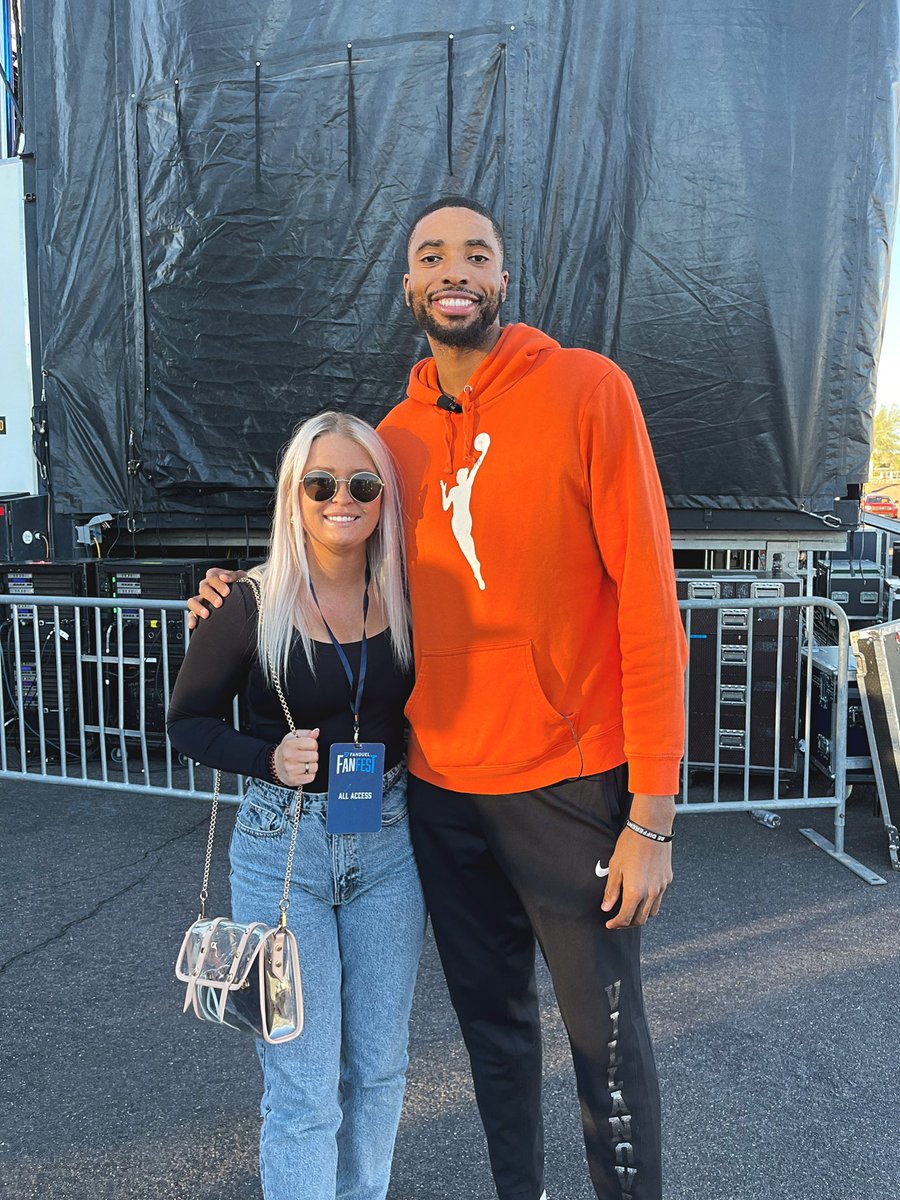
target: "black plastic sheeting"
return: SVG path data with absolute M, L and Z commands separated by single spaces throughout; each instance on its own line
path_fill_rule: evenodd
M 711 0 L 433 3 L 182 0 L 37 0 L 27 8 L 36 102 L 28 117 L 39 170 L 40 308 L 53 485 L 57 506 L 71 512 L 127 511 L 135 515 L 263 507 L 278 449 L 297 420 L 326 406 L 345 407 L 375 421 L 400 397 L 409 365 L 427 349 L 401 300 L 405 226 L 414 211 L 445 191 L 469 193 L 494 207 L 506 226 L 512 287 L 505 317 L 538 325 L 564 342 L 606 352 L 630 373 L 641 398 L 671 507 L 831 509 L 833 498 L 866 475 L 897 179 L 897 11 L 895 1 Z

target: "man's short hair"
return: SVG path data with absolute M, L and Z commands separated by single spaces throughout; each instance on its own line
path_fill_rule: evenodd
M 473 199 L 459 195 L 447 195 L 436 200 L 417 213 L 409 227 L 407 239 L 407 249 L 409 249 L 414 231 L 421 220 L 432 213 L 444 208 L 460 208 L 472 211 L 489 220 L 498 243 L 502 257 L 505 256 L 504 234 L 501 225 L 490 209 Z

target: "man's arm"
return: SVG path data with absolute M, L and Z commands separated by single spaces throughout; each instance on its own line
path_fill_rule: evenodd
M 582 410 L 581 442 L 587 498 L 602 565 L 617 591 L 617 629 L 621 663 L 622 717 L 629 790 L 635 794 L 662 797 L 676 793 L 680 785 L 680 763 L 684 748 L 684 672 L 686 664 L 686 642 L 677 600 L 669 522 L 652 451 L 634 391 L 625 375 L 610 364 L 610 373 L 602 379 Z
M 615 367 L 597 388 L 585 410 L 582 426 L 582 449 L 593 524 L 604 567 L 615 582 L 618 594 L 618 629 L 621 655 L 625 752 L 629 768 L 629 787 L 634 793 L 630 816 L 635 823 L 660 834 L 671 835 L 684 733 L 683 677 L 686 659 L 686 646 L 675 590 L 670 534 L 665 504 L 650 443 L 634 392 L 625 374 Z M 672 880 L 671 843 L 656 842 L 625 827 L 609 863 L 609 876 L 602 906 L 607 913 L 620 900 L 620 910 L 607 924 L 611 929 L 643 924 L 659 911 L 662 896 Z

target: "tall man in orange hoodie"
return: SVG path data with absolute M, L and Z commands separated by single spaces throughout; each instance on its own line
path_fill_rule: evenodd
M 661 1200 L 658 1082 L 643 1007 L 639 957 L 640 928 L 658 909 L 672 876 L 670 845 L 683 736 L 684 639 L 676 601 L 667 518 L 652 453 L 633 389 L 621 369 L 593 352 L 563 349 L 550 337 L 521 323 L 502 327 L 499 315 L 508 285 L 500 226 L 486 208 L 465 198 L 446 197 L 419 214 L 410 232 L 405 297 L 433 352 L 411 372 L 408 396 L 379 427 L 398 462 L 404 483 L 417 684 L 410 699 L 409 802 L 413 841 L 438 948 L 467 1048 L 499 1200 L 545 1200 L 541 1103 L 541 1036 L 534 967 L 536 938 L 546 959 L 572 1047 L 591 1179 L 601 1200 Z M 231 575 L 203 591 L 213 603 Z
M 428 207 L 415 221 L 409 236 L 405 298 L 434 355 L 412 369 L 407 397 L 379 427 L 396 457 L 406 489 L 410 589 L 416 656 L 416 683 L 407 711 L 411 723 L 409 800 L 411 831 L 438 947 L 467 1047 L 500 1200 L 541 1200 L 544 1186 L 540 1096 L 541 1046 L 534 972 L 535 937 L 546 958 L 572 1047 L 591 1177 L 602 1200 L 660 1200 L 658 1084 L 643 1009 L 639 964 L 640 926 L 656 913 L 672 875 L 670 842 L 683 741 L 684 640 L 677 606 L 667 517 L 652 453 L 632 386 L 619 367 L 593 352 L 562 349 L 552 338 L 523 324 L 501 327 L 500 313 L 508 285 L 501 230 L 487 209 L 453 196 Z

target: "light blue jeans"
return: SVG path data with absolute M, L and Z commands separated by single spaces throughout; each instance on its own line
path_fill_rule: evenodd
M 305 1011 L 304 1031 L 285 1045 L 257 1044 L 264 1074 L 259 1166 L 265 1200 L 385 1200 L 408 1063 L 408 1023 L 425 925 L 425 909 L 410 843 L 406 806 L 406 773 L 398 768 L 386 775 L 382 831 L 375 833 L 329 835 L 325 828 L 327 801 L 325 794 L 305 795 L 294 862 L 288 919 L 298 941 Z M 233 915 L 236 920 L 276 922 L 291 831 L 287 808 L 296 793 L 254 779 L 239 808 L 230 850 Z

